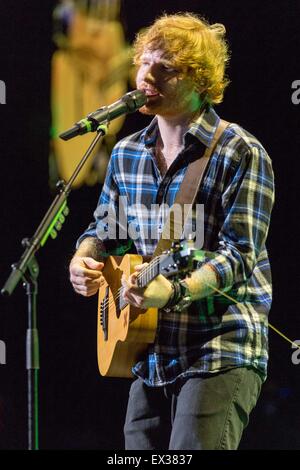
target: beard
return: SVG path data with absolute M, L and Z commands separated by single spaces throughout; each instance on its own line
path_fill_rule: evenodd
M 158 96 L 154 98 L 149 97 L 145 105 L 144 105 L 138 110 L 143 114 L 152 116 L 150 115 L 153 115 L 158 114 L 162 109 L 164 107 L 162 102 L 162 98 Z
M 150 109 L 145 105 L 143 106 L 138 110 L 141 114 L 145 115 L 152 116 L 156 114 L 157 114 L 155 110 Z

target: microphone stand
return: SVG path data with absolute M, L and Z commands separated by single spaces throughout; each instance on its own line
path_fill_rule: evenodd
M 27 238 L 22 240 L 22 245 L 26 248 L 19 261 L 11 266 L 12 270 L 4 286 L 1 291 L 2 295 L 11 295 L 22 278 L 28 300 L 28 325 L 26 339 L 26 356 L 28 411 L 28 450 L 39 450 L 38 403 L 39 357 L 39 344 L 37 324 L 37 300 L 39 267 L 35 255 L 39 248 L 44 246 L 49 236 L 55 238 L 69 212 L 67 205 L 67 199 L 71 191 L 71 187 L 76 178 L 97 144 L 107 132 L 107 125 L 102 125 L 97 128 L 97 134 L 90 145 L 68 182 L 61 180 L 56 185 L 59 191 L 31 239 Z

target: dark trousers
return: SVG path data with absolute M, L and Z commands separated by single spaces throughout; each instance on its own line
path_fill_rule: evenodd
M 262 380 L 258 373 L 252 368 L 236 368 L 215 375 L 203 377 L 195 377 L 164 387 L 149 387 L 139 378 L 134 381 L 131 386 L 124 429 L 125 439 L 125 449 L 130 450 L 167 450 L 191 450 L 195 449 L 202 450 L 232 450 L 237 449 L 244 429 L 248 423 L 249 415 L 256 403 L 261 390 Z

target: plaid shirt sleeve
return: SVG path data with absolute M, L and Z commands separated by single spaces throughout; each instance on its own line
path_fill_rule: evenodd
M 219 288 L 224 291 L 237 288 L 249 279 L 257 263 L 257 259 L 264 247 L 269 227 L 271 212 L 274 201 L 274 180 L 271 161 L 265 150 L 260 145 L 252 145 L 240 156 L 238 149 L 234 150 L 235 154 L 233 160 L 236 165 L 230 182 L 224 189 L 222 196 L 222 208 L 224 216 L 224 221 L 218 236 L 218 245 L 216 250 L 208 255 L 210 260 L 206 263 L 214 269 L 218 276 Z M 228 151 L 232 154 L 233 149 L 229 146 Z
M 114 161 L 115 153 L 113 152 L 107 168 L 106 176 L 94 215 L 94 220 L 80 237 L 77 241 L 76 245 L 77 249 L 83 239 L 89 237 L 95 237 L 103 242 L 106 252 L 113 255 L 121 255 L 127 252 L 131 246 L 131 241 L 125 237 L 120 239 L 119 235 L 121 231 L 127 233 L 127 224 L 125 218 L 119 217 L 119 192 L 116 180 L 116 173 L 114 169 Z

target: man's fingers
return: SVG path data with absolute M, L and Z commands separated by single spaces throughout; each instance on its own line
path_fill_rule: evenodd
M 98 287 L 102 286 L 105 281 L 103 275 L 102 277 L 98 279 L 92 280 L 85 278 L 77 277 L 73 277 L 72 276 L 71 281 L 74 286 L 93 287 Z
M 149 263 L 142 263 L 144 264 L 137 265 L 134 267 L 136 271 L 140 271 L 146 267 Z
M 102 262 L 97 261 L 94 259 L 90 257 L 83 257 L 82 259 L 84 263 L 87 267 L 88 268 L 92 270 L 102 270 L 104 266 L 104 263 Z
M 91 296 L 97 293 L 99 289 L 99 286 L 91 286 L 89 287 L 81 285 L 73 285 L 74 291 L 79 294 L 84 296 L 87 297 Z
M 138 274 L 137 273 L 133 273 L 132 275 L 131 273 L 131 277 L 130 275 L 129 281 L 131 285 L 136 287 L 137 285 L 137 278 Z
M 81 257 L 75 256 L 72 260 L 70 264 L 69 270 L 70 274 L 70 280 L 73 286 L 75 292 L 84 296 L 88 297 L 97 293 L 100 287 L 105 281 L 102 272 L 104 266 L 104 262 L 99 262 L 94 259 L 90 257 Z
M 135 284 L 132 283 L 132 274 L 127 280 L 124 274 L 122 274 L 121 281 L 122 286 L 127 289 L 132 289 L 130 288 L 135 287 Z
M 142 308 L 143 301 L 143 297 L 141 297 L 135 294 L 132 294 L 128 291 L 124 293 L 124 299 L 130 303 L 130 304 L 135 306 L 139 308 Z
M 79 266 L 73 266 L 70 271 L 72 275 L 83 278 L 86 277 L 92 279 L 96 279 L 103 275 L 102 274 L 101 271 L 98 271 L 89 269 Z
M 132 273 L 128 279 L 127 280 L 124 274 L 122 275 L 121 282 L 123 287 L 127 289 L 137 289 L 137 282 L 136 284 L 137 275 L 135 272 L 133 275 Z
M 70 264 L 70 273 L 80 277 L 84 277 L 95 278 L 99 277 L 104 266 L 104 262 L 99 262 L 94 259 L 90 257 L 74 257 Z

